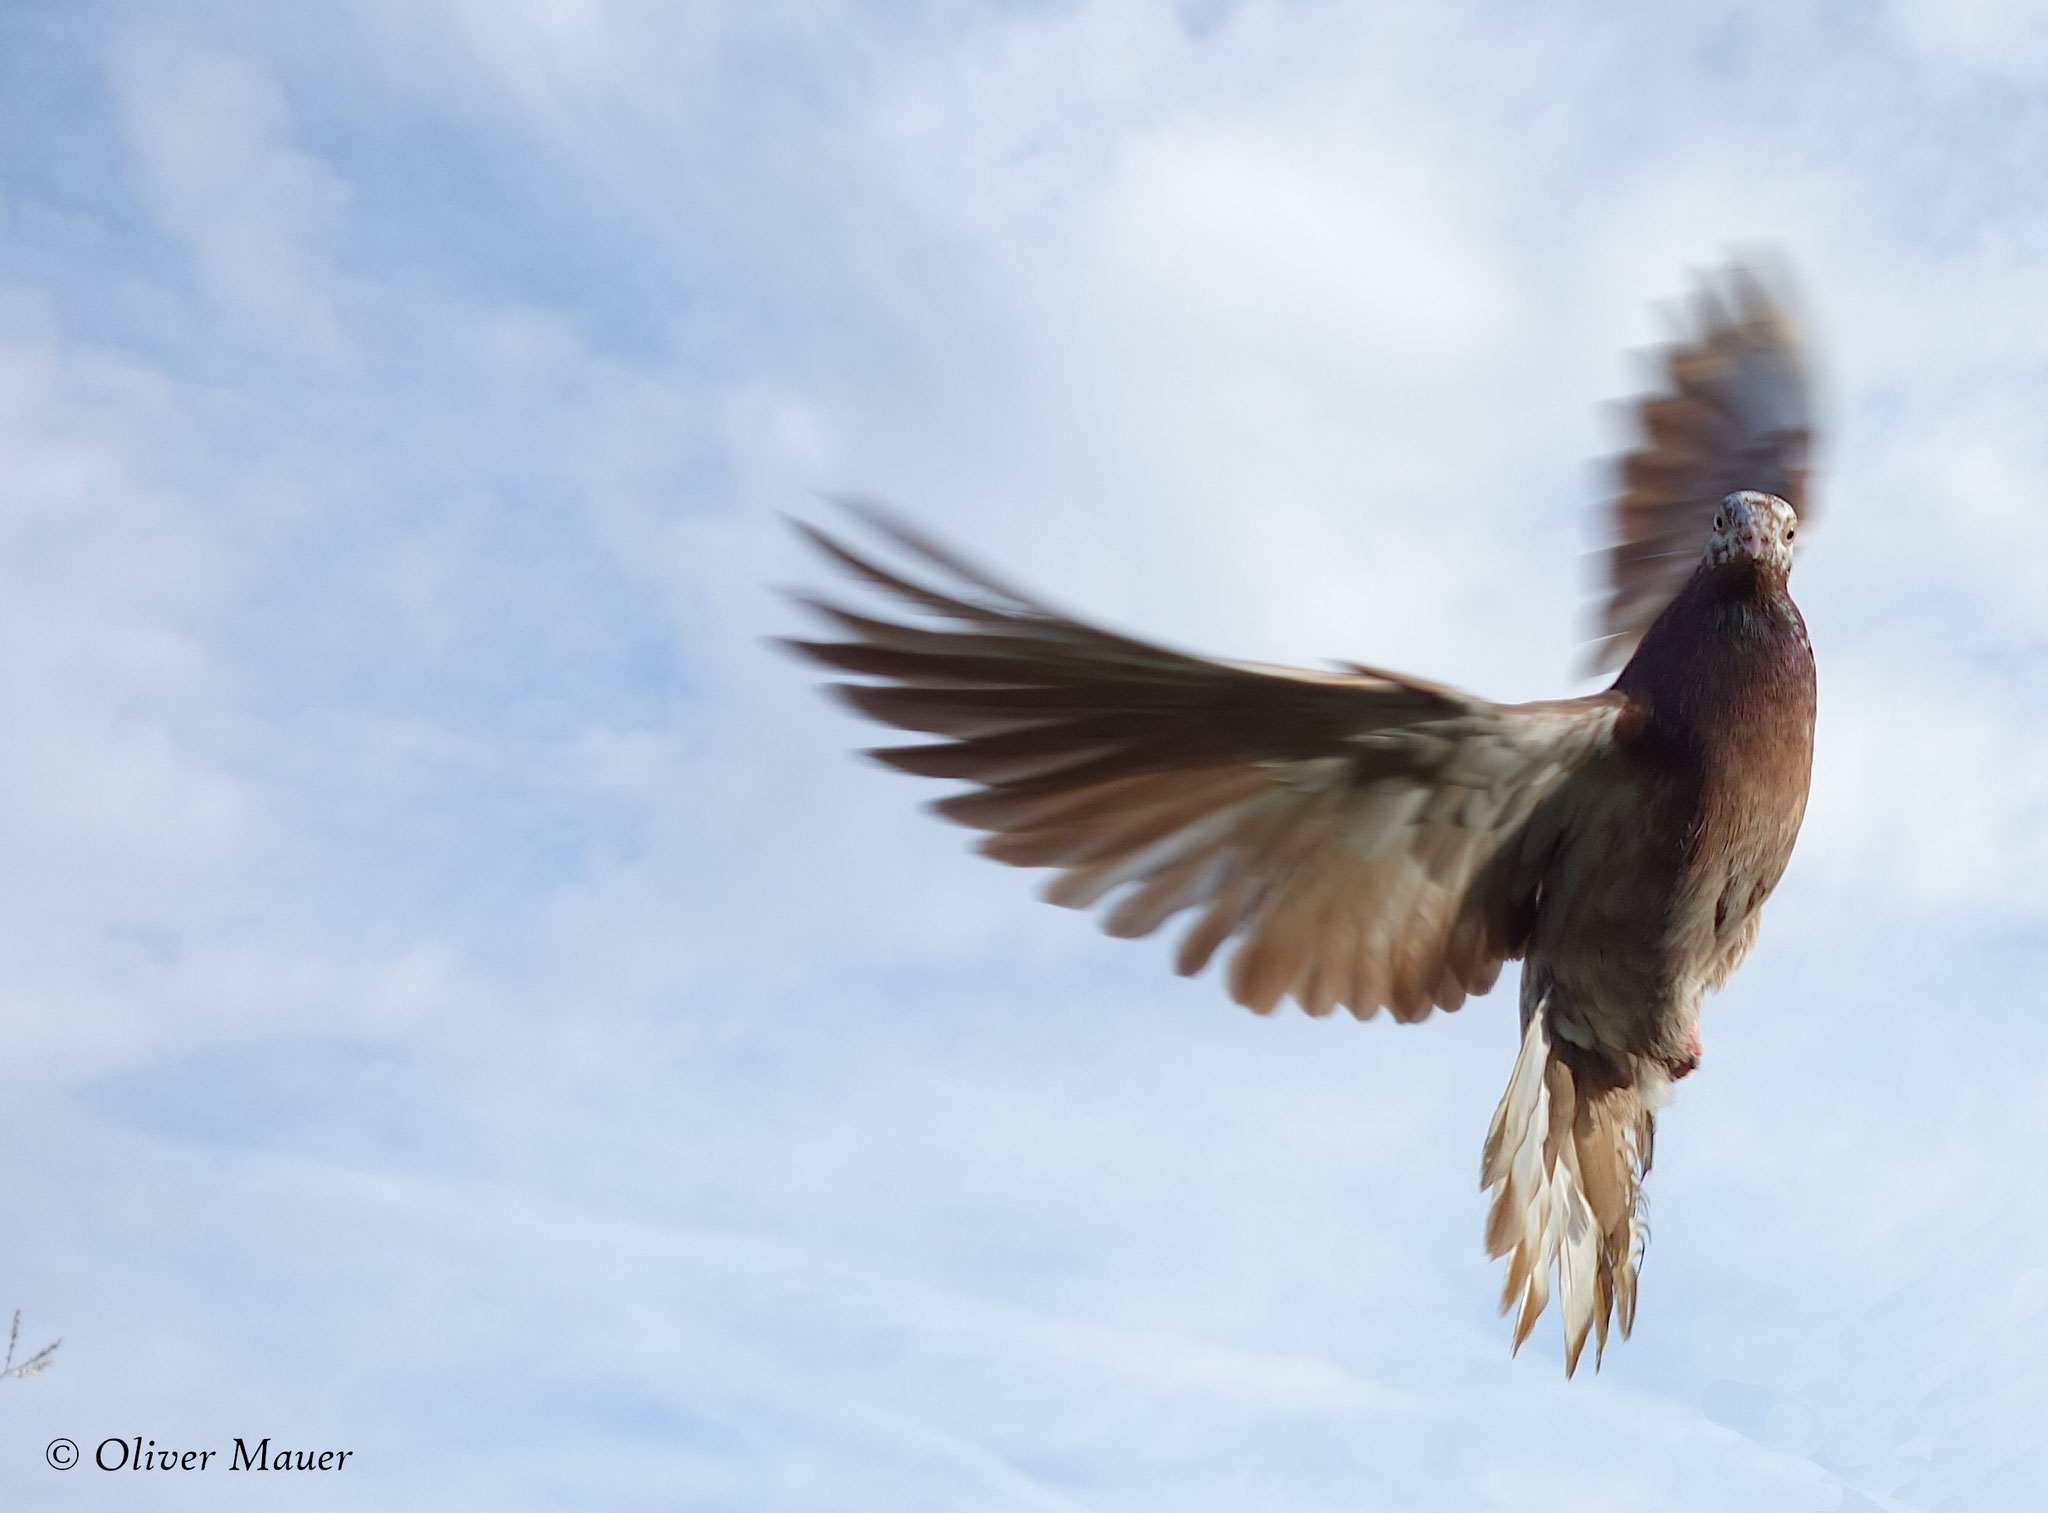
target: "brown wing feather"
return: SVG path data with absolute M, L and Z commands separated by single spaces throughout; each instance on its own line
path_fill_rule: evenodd
M 1642 440 L 1618 461 L 1620 491 L 1609 507 L 1610 543 L 1604 551 L 1606 594 L 1599 611 L 1598 635 L 1586 654 L 1589 673 L 1619 668 L 1697 564 L 1718 505 L 1729 493 L 1750 488 L 1780 496 L 1807 522 L 1813 517 L 1807 482 L 1813 431 L 1807 378 L 1797 334 L 1761 275 L 1739 264 L 1698 292 L 1690 332 L 1660 355 L 1667 391 L 1640 398 L 1633 411 Z
M 879 722 L 945 739 L 873 753 L 896 768 L 977 785 L 936 805 L 945 816 L 990 832 L 981 849 L 1004 863 L 1058 868 L 1047 898 L 1085 909 L 1122 890 L 1103 923 L 1115 935 L 1146 935 L 1180 912 L 1195 916 L 1175 962 L 1183 974 L 1198 971 L 1227 939 L 1239 939 L 1227 976 L 1233 997 L 1262 1013 L 1289 995 L 1316 1015 L 1342 1004 L 1363 1019 L 1384 1007 L 1408 1021 L 1485 990 L 1524 944 L 1526 905 L 1539 861 L 1504 845 L 1566 776 L 1609 747 L 1623 695 L 1502 707 L 1442 686 L 1369 668 L 1329 674 L 1200 659 L 1103 631 L 1046 608 L 888 517 L 862 510 L 872 526 L 949 579 L 945 589 L 911 581 L 811 527 L 802 528 L 842 568 L 937 618 L 938 628 L 899 625 L 803 595 L 798 598 L 848 639 L 784 643 L 823 665 L 881 681 L 835 685 L 842 699 Z

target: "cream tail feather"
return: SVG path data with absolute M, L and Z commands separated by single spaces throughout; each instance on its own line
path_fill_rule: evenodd
M 1508 1258 L 1501 1312 L 1518 1307 L 1513 1344 L 1517 1352 L 1549 1300 L 1551 1272 L 1556 1271 L 1564 1329 L 1567 1376 L 1574 1372 L 1589 1332 L 1597 1330 L 1596 1368 L 1604 1350 L 1612 1317 L 1627 1338 L 1634 1319 L 1638 1265 L 1648 1233 L 1641 1219 L 1641 1183 L 1652 1158 L 1653 1105 L 1669 1095 L 1661 1067 L 1651 1074 L 1655 1087 L 1588 1087 L 1553 1050 L 1540 1004 L 1529 1016 L 1513 1075 L 1490 1124 L 1482 1161 L 1482 1183 L 1493 1195 L 1486 1227 L 1487 1252 Z

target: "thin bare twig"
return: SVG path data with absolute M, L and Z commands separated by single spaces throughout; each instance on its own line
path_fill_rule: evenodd
M 19 1309 L 13 1315 L 4 1362 L 0 1362 L 0 1379 L 20 1378 L 35 1374 L 54 1364 L 54 1354 L 62 1342 L 61 1337 L 26 1359 L 18 1367 L 14 1363 L 14 1356 L 19 1337 L 22 1316 Z

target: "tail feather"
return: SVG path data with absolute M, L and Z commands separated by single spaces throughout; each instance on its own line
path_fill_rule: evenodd
M 1518 1352 L 1549 1300 L 1551 1274 L 1555 1270 L 1564 1328 L 1567 1376 L 1574 1373 L 1589 1334 L 1596 1338 L 1596 1369 L 1614 1322 L 1626 1338 L 1633 1326 L 1638 1268 L 1645 1236 L 1641 1180 L 1649 1168 L 1653 1127 L 1652 1109 L 1641 1088 L 1585 1086 L 1564 1061 L 1554 1056 L 1543 1012 L 1531 1013 L 1513 1075 L 1491 1122 L 1482 1160 L 1482 1182 L 1493 1194 L 1485 1231 L 1488 1254 L 1507 1257 L 1501 1311 L 1517 1310 L 1512 1344 Z

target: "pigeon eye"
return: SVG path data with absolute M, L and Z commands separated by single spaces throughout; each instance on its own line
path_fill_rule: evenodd
M 1725 530 L 1727 522 L 1725 513 L 1717 513 L 1714 519 L 1713 527 L 1716 531 Z
M 1797 529 L 1788 525 L 1785 535 L 1785 540 L 1789 543 L 1793 540 Z

